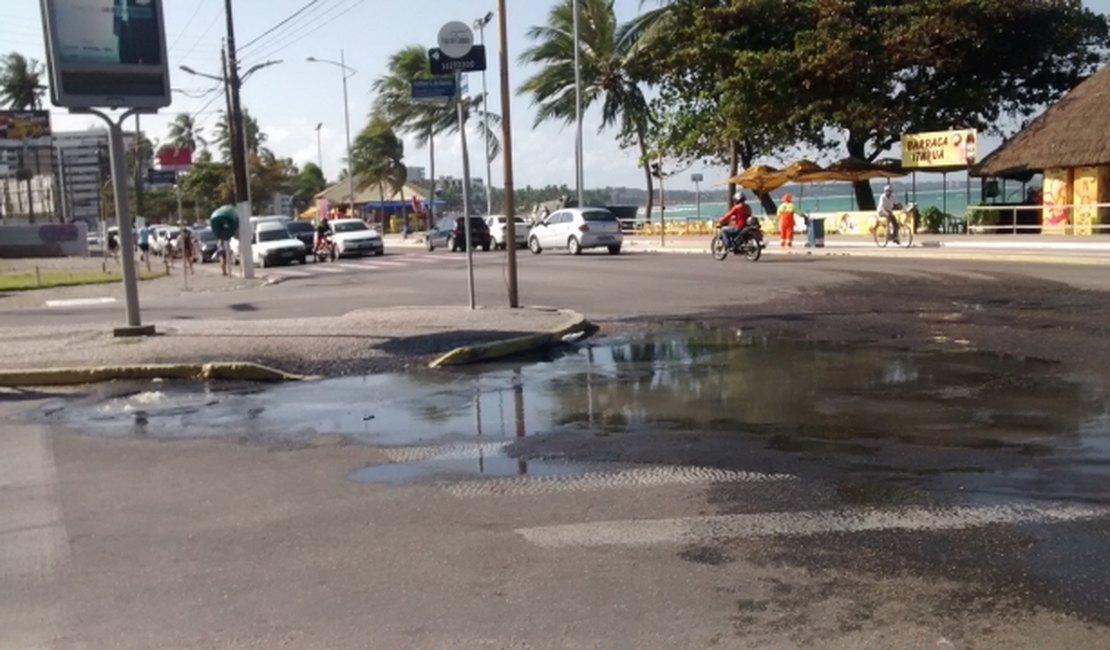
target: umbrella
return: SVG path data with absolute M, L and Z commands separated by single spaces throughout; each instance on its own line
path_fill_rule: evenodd
M 804 178 L 810 175 L 824 171 L 819 165 L 807 159 L 802 159 L 787 166 L 783 171 L 790 181 L 804 182 Z
M 863 181 L 878 178 L 900 177 L 906 175 L 899 165 L 874 163 L 853 157 L 847 157 L 830 164 L 824 170 L 804 175 L 796 179 L 799 182 L 813 182 L 836 181 L 850 182 Z
M 733 183 L 757 193 L 768 193 L 782 186 L 789 180 L 783 171 L 769 165 L 756 165 L 746 169 L 743 173 L 728 179 L 724 183 Z

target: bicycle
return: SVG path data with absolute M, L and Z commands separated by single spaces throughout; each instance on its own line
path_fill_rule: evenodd
M 901 217 L 894 215 L 884 219 L 876 215 L 871 229 L 876 245 L 881 248 L 885 248 L 889 243 L 893 242 L 905 248 L 911 248 L 913 240 L 913 224 L 907 213 L 903 213 Z M 898 226 L 898 240 L 894 239 L 893 232 L 889 225 L 890 220 L 897 220 Z

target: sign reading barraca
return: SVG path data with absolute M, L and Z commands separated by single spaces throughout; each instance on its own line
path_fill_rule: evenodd
M 977 162 L 977 131 L 973 129 L 964 129 L 951 131 L 904 134 L 901 139 L 902 155 L 902 167 L 907 168 L 965 167 Z
M 51 135 L 49 111 L 0 111 L 0 141 L 7 140 L 14 140 L 19 141 L 40 138 L 47 138 Z

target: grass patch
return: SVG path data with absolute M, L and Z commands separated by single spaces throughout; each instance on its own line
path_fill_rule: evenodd
M 0 274 L 0 291 L 22 291 L 60 287 L 113 283 L 121 281 L 121 274 L 117 272 L 104 273 L 97 271 L 60 271 L 42 270 L 39 275 L 40 283 L 36 284 L 35 273 L 12 273 Z M 167 274 L 163 271 L 140 271 L 140 280 L 147 280 L 159 278 Z

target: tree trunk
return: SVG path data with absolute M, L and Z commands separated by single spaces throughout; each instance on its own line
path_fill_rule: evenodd
M 733 139 L 730 143 L 730 155 L 729 178 L 734 177 L 739 174 L 740 156 L 740 143 Z M 728 196 L 727 203 L 730 209 L 734 204 L 737 185 L 731 182 L 728 185 Z
M 856 199 L 858 209 L 862 211 L 868 211 L 875 210 L 876 204 L 874 194 L 869 181 L 864 180 L 853 182 L 853 188 Z M 867 159 L 865 153 L 865 140 L 860 140 L 849 133 L 847 148 L 849 155 L 863 160 Z
M 646 216 L 647 223 L 652 223 L 652 213 L 654 205 L 654 187 L 650 164 L 647 150 L 646 139 L 643 128 L 640 128 L 637 133 L 639 146 L 644 167 L 647 193 Z

